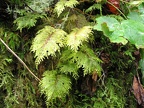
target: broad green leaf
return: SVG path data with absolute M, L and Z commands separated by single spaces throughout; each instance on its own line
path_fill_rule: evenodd
M 102 16 L 103 17 L 96 18 L 97 23 L 94 27 L 94 29 L 99 30 L 97 31 L 102 31 L 102 27 L 101 24 L 106 23 L 109 29 L 109 31 L 114 31 L 116 27 L 117 28 L 120 24 L 116 19 L 112 17 Z
M 140 22 L 144 24 L 144 14 L 141 14 L 137 12 L 130 12 L 128 16 L 129 19 L 134 20 L 138 22 Z
M 46 95 L 47 99 L 47 101 L 48 103 L 53 100 L 57 98 L 61 98 L 66 96 L 69 92 L 69 90 L 71 87 L 71 81 L 69 77 L 65 75 L 61 74 L 60 75 L 58 74 L 57 73 L 54 69 L 53 71 L 46 71 L 44 74 L 42 79 L 40 83 L 41 92 Z
M 129 40 L 131 44 L 133 44 L 138 48 L 144 48 L 144 24 L 141 23 L 133 20 L 126 20 L 122 22 L 121 25 L 123 27 L 124 33 L 124 37 L 128 40 Z
M 140 13 L 144 15 L 144 4 L 142 3 L 138 8 Z
M 139 0 L 135 1 L 131 1 L 129 4 L 132 6 L 136 6 L 140 5 L 143 1 L 144 0 Z
M 104 35 L 108 37 L 109 38 L 111 42 L 116 43 L 121 43 L 125 45 L 127 42 L 127 40 L 123 37 L 124 33 L 123 35 L 124 32 L 119 22 L 114 18 L 103 16 L 105 17 L 100 17 L 96 19 L 97 23 L 94 27 L 94 29 L 98 30 L 99 31 L 103 31 Z
M 105 35 L 109 38 L 111 42 L 116 43 L 122 43 L 124 45 L 128 42 L 123 36 L 123 31 L 120 26 L 118 26 L 115 28 L 116 30 L 112 32 L 113 31 L 109 31 L 109 29 L 106 24 L 107 23 L 103 23 L 102 25 L 102 29 L 104 33 L 104 35 Z

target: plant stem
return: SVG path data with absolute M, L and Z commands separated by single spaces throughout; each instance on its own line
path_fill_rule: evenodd
M 41 81 L 28 67 L 18 55 L 16 55 L 16 53 L 10 49 L 8 45 L 0 38 L 0 40 L 3 44 L 10 52 L 11 53 L 16 57 L 19 61 L 28 71 L 31 75 L 35 77 L 36 80 Z

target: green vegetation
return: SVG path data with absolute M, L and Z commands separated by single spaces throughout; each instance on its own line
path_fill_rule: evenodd
M 128 1 L 110 0 L 39 0 L 3 0 L 0 4 L 0 84 L 0 108 L 46 108 L 46 107 L 51 108 L 137 108 L 137 102 L 132 92 L 132 84 L 134 75 L 139 74 L 142 82 L 144 85 L 144 49 L 144 4 L 142 0 L 133 1 L 133 0 Z

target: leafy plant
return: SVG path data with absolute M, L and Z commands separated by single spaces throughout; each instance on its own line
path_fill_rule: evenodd
M 64 51 L 62 54 L 61 59 L 60 57 L 60 62 L 58 66 L 62 72 L 68 72 L 73 74 L 73 76 L 77 76 L 78 74 L 78 72 L 76 72 L 78 69 L 82 67 L 84 71 L 84 75 L 88 74 L 92 74 L 93 72 L 97 72 L 100 76 L 101 72 L 101 67 L 99 63 L 101 63 L 101 60 L 96 56 L 95 55 L 93 51 L 89 48 L 87 46 L 84 46 L 80 47 L 80 50 L 76 52 L 69 50 Z
M 132 44 L 136 46 L 137 49 L 140 49 L 141 47 L 141 59 L 139 64 L 140 64 L 142 75 L 143 73 L 143 65 L 142 67 L 143 61 L 143 50 L 144 46 L 143 42 L 144 38 L 143 32 L 144 34 L 143 23 L 144 23 L 143 16 L 143 11 L 141 10 L 144 10 L 143 5 L 143 4 L 140 5 L 138 1 L 138 4 L 136 2 L 132 2 L 133 5 L 138 5 L 139 4 L 138 8 L 134 10 L 137 10 L 137 12 L 133 11 L 128 14 L 126 20 L 119 21 L 115 18 L 108 16 L 104 16 L 97 18 L 96 19 L 97 23 L 94 27 L 94 29 L 101 31 L 103 31 L 104 35 L 105 35 L 109 38 L 111 42 L 116 43 L 122 43 L 123 45 L 127 44 L 128 41 Z
M 77 0 L 68 0 L 70 1 L 64 0 L 60 0 L 55 6 L 54 11 L 55 9 L 55 11 L 58 15 L 59 16 L 63 11 L 66 7 L 75 8 L 73 7 L 79 3 Z
M 98 18 L 96 18 L 97 23 L 99 23 L 94 26 L 94 29 L 101 31 L 103 31 L 105 35 L 109 38 L 111 42 L 117 43 L 121 43 L 125 45 L 127 43 L 127 39 L 131 44 L 133 44 L 138 48 L 144 48 L 143 43 L 143 39 L 144 41 L 143 36 L 144 38 L 143 32 L 144 32 L 142 21 L 141 15 L 135 14 L 130 15 L 132 14 L 128 15 L 128 18 L 130 19 L 124 20 L 120 22 L 119 21 L 112 17 L 103 16 Z M 135 17 L 139 16 L 139 21 L 141 22 L 137 22 L 135 19 L 134 21 L 134 17 L 137 18 Z M 138 14 L 142 14 L 141 12 Z M 137 38 L 138 37 L 140 38 Z
M 67 33 L 60 29 L 56 29 L 49 26 L 46 26 L 45 28 L 38 32 L 38 34 L 34 40 L 33 43 L 32 48 L 31 46 L 32 51 L 36 52 L 36 61 L 37 67 L 44 59 L 44 57 L 53 56 L 53 57 L 57 54 L 55 54 L 57 51 L 60 52 L 60 47 L 65 47 L 70 46 L 70 48 L 66 49 L 63 53 L 62 51 L 62 55 L 60 58 L 59 65 L 58 63 L 57 69 L 60 69 L 60 71 L 58 70 L 53 70 L 49 72 L 45 72 L 44 76 L 41 82 L 40 83 L 42 93 L 46 94 L 47 98 L 47 102 L 52 101 L 57 98 L 59 98 L 65 96 L 64 94 L 68 94 L 69 89 L 71 88 L 69 84 L 71 83 L 71 82 L 68 77 L 69 76 L 63 76 L 62 73 L 68 75 L 69 72 L 72 76 L 72 77 L 77 78 L 78 76 L 78 72 L 79 68 L 83 68 L 84 70 L 84 75 L 96 72 L 100 75 L 101 71 L 101 67 L 99 63 L 102 61 L 98 58 L 96 56 L 92 50 L 86 46 L 80 46 L 82 43 L 83 42 L 87 40 L 91 31 L 90 27 L 86 26 L 83 27 L 83 28 L 72 31 L 68 36 Z M 65 84 L 64 90 L 60 88 L 61 83 Z M 62 79 L 57 79 L 57 74 L 55 73 L 59 73 Z M 51 79 L 52 77 L 53 83 L 51 80 L 49 84 L 47 79 Z M 53 90 L 54 91 L 49 91 L 49 90 Z M 71 43 L 71 41 L 73 42 L 75 43 Z M 56 67 L 52 68 L 55 69 L 55 68 Z M 75 39 L 74 41 L 72 40 Z M 54 88 L 51 87 L 53 86 Z
M 0 58 L 1 62 L 0 67 L 0 88 L 1 92 L 0 103 L 0 107 L 35 107 L 39 108 L 43 107 L 60 108 L 74 108 L 72 107 L 81 108 L 105 108 L 109 107 L 112 108 L 116 107 L 121 108 L 127 107 L 134 108 L 136 107 L 136 102 L 130 90 L 132 81 L 134 74 L 142 72 L 143 77 L 143 58 L 144 60 L 143 51 L 144 45 L 143 38 L 144 31 L 143 27 L 144 19 L 143 20 L 144 12 L 143 0 L 126 2 L 128 1 L 107 0 L 109 1 L 101 0 L 58 0 L 25 0 L 22 2 L 19 0 L 12 0 L 10 1 L 2 1 L 0 5 L 0 40 L 4 40 L 9 47 L 18 55 L 17 58 L 21 58 L 25 65 L 28 70 L 32 69 L 35 74 L 29 74 L 25 68 L 8 52 L 4 45 L 0 41 Z M 31 75 L 35 76 L 36 80 Z M 28 68 L 26 64 L 30 67 Z
M 56 29 L 52 27 L 48 26 L 46 26 L 46 27 L 39 31 L 36 38 L 34 39 L 33 44 L 31 48 L 32 51 L 37 53 L 35 55 L 36 59 L 36 63 L 37 65 L 40 64 L 41 61 L 43 61 L 44 57 L 48 57 L 49 55 L 54 56 L 56 52 L 56 51 L 60 51 L 60 47 L 63 47 L 65 43 L 64 44 L 65 38 L 65 37 L 67 33 L 60 29 Z
M 70 79 L 66 76 L 61 74 L 58 74 L 57 71 L 51 70 L 53 71 L 46 71 L 44 74 L 44 76 L 40 84 L 41 90 L 41 92 L 45 94 L 47 98 L 47 103 L 50 104 L 48 103 L 53 102 L 54 99 L 59 98 L 59 99 L 65 97 L 69 92 L 70 87 L 71 89 L 71 83 Z
M 98 24 L 94 26 L 94 29 L 101 31 L 103 31 L 105 35 L 109 37 L 110 41 L 116 43 L 121 43 L 125 45 L 127 42 L 127 41 L 123 36 L 123 29 L 122 29 L 120 24 L 119 21 L 118 22 L 115 18 L 111 17 L 104 16 L 100 17 L 96 19 Z
M 23 28 L 28 28 L 28 29 L 34 26 L 35 26 L 35 25 L 37 21 L 37 19 L 45 17 L 44 16 L 39 14 L 33 13 L 35 14 L 29 13 L 28 12 L 25 16 L 19 17 L 13 22 L 17 25 L 17 30 L 18 28 L 21 32 Z M 28 20 L 29 20 L 29 21 L 28 22 Z
M 84 26 L 83 28 L 79 29 L 76 28 L 67 36 L 66 45 L 70 46 L 72 50 L 77 51 L 79 46 L 83 43 L 81 42 L 87 41 L 92 31 L 90 26 Z
M 120 108 L 124 108 L 125 100 L 125 98 L 121 95 L 123 94 L 116 92 L 120 90 L 122 92 L 123 92 L 122 88 L 118 85 L 118 83 L 116 79 L 111 78 L 108 80 L 107 81 L 105 85 L 105 89 L 102 89 L 98 90 L 97 95 L 99 98 L 93 98 L 94 104 L 93 108 L 94 107 L 105 108 L 109 107 L 113 108 L 116 107 Z

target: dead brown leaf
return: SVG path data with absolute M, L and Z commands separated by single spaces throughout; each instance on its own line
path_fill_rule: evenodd
M 134 76 L 133 82 L 133 86 L 132 87 L 134 95 L 137 100 L 138 104 L 140 105 L 144 104 L 144 90 L 141 83 L 140 82 L 139 77 Z
M 83 79 L 81 86 L 82 93 L 87 94 L 85 95 L 93 96 L 96 90 L 96 86 L 97 78 L 98 77 L 97 72 L 94 71 L 92 75 L 86 75 Z
M 93 72 L 92 77 L 93 80 L 96 81 L 97 81 L 97 75 L 98 77 L 97 72 Z
M 109 64 L 110 60 L 110 55 L 107 53 L 102 53 L 100 56 L 101 59 L 104 63 Z
M 92 77 L 92 84 L 91 88 L 92 94 L 94 94 L 96 90 L 96 86 L 97 76 L 98 78 L 97 72 L 93 72 Z

